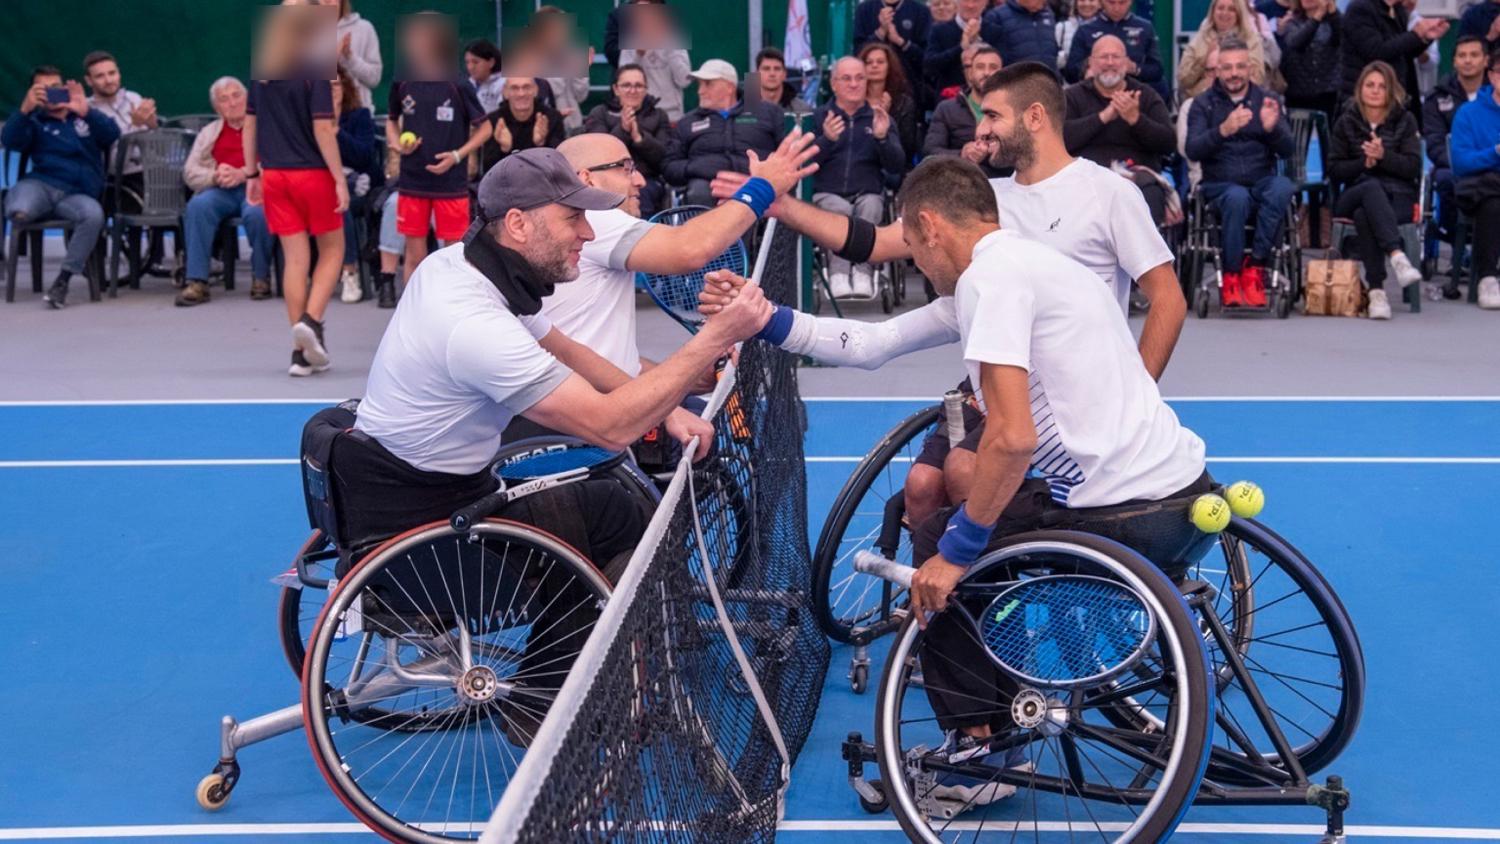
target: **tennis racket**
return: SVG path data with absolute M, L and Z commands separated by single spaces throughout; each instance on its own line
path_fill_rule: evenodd
M 648 293 L 657 306 L 690 332 L 695 332 L 706 319 L 699 311 L 699 296 L 704 288 L 706 274 L 716 270 L 727 270 L 742 276 L 746 274 L 747 254 L 743 241 L 736 239 L 725 251 L 698 270 L 682 274 L 666 275 L 643 272 L 637 273 L 637 285 Z M 676 226 L 712 209 L 702 206 L 682 206 L 661 211 L 651 218 L 651 222 Z

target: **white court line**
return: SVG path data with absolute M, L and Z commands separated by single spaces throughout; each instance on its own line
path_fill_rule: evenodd
M 1228 457 L 1207 457 L 1207 463 L 1258 464 L 1382 464 L 1405 465 L 1500 465 L 1500 457 L 1398 457 L 1322 456 L 1232 456 Z M 804 458 L 806 463 L 856 463 L 863 460 L 865 456 L 809 456 Z M 909 463 L 913 459 L 908 457 L 895 457 L 891 463 Z
M 0 461 L 0 469 L 129 468 L 163 468 L 265 466 L 296 466 L 300 461 L 291 458 L 218 459 L 204 459 L 51 460 L 22 460 Z M 1500 457 L 1441 457 L 1313 456 L 1233 456 L 1207 458 L 1207 463 L 1249 464 L 1451 465 L 1500 465 Z M 842 455 L 838 456 L 808 456 L 803 459 L 810 464 L 855 464 L 865 459 L 865 455 Z M 910 463 L 912 458 L 896 457 L 892 463 Z
M 47 460 L 25 461 L 0 461 L 0 469 L 59 468 L 168 468 L 214 466 L 265 466 L 298 465 L 298 459 L 164 459 L 114 460 Z
M 297 405 L 306 404 L 331 405 L 345 401 L 349 397 L 329 398 L 308 397 L 304 398 L 225 398 L 203 399 L 45 400 L 0 400 L 0 407 L 77 407 L 235 405 Z M 1426 403 L 1500 402 L 1500 396 L 1484 395 L 1478 396 L 1168 396 L 1165 400 L 1169 402 L 1208 402 L 1285 403 L 1342 402 Z M 812 403 L 886 402 L 897 403 L 936 403 L 941 396 L 805 396 L 802 401 Z
M 368 829 L 360 823 L 246 823 L 242 824 L 194 824 L 8 828 L 0 828 L 0 841 L 122 838 L 157 838 L 199 836 L 233 837 L 238 836 L 287 836 L 367 834 Z M 1353 825 L 1346 828 L 1347 836 L 1355 837 L 1410 839 L 1415 838 L 1459 840 L 1500 840 L 1500 829 L 1438 827 Z M 1324 831 L 1321 825 L 1293 824 L 1183 823 L 1176 831 L 1176 835 L 1214 835 L 1319 836 Z M 899 831 L 900 827 L 895 820 L 792 820 L 779 824 L 779 832 L 866 832 Z M 1042 822 L 1044 832 L 1055 826 L 1062 830 L 1066 824 Z M 977 824 L 958 823 L 953 828 L 966 828 Z

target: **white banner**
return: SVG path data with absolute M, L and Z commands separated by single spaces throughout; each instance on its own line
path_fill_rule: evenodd
M 816 66 L 811 44 L 807 4 L 806 0 L 787 0 L 787 19 L 784 46 L 785 64 L 789 69 L 810 70 Z

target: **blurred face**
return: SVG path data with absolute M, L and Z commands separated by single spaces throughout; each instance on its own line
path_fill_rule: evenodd
M 1017 0 L 1018 5 L 1030 12 L 1035 12 L 1039 10 L 1046 4 L 1046 0 Z
M 1113 36 L 1105 36 L 1096 41 L 1091 55 L 1090 62 L 1097 82 L 1105 88 L 1114 88 L 1123 83 L 1128 64 L 1128 60 L 1123 42 Z
M 973 58 L 969 67 L 966 72 L 966 78 L 971 89 L 975 91 L 983 81 L 1001 69 L 1002 63 L 998 54 L 990 52 L 976 54 Z
M 888 75 L 889 65 L 887 57 L 883 50 L 872 50 L 864 60 L 865 72 L 868 81 L 884 83 Z
M 1205 59 L 1205 73 L 1208 78 L 1216 79 L 1218 74 L 1219 60 L 1219 54 L 1217 50 L 1212 50 Z
M 697 90 L 701 107 L 717 110 L 722 110 L 732 108 L 736 101 L 736 88 L 735 84 L 723 79 L 711 79 L 707 80 L 699 80 Z
M 1213 6 L 1212 17 L 1214 29 L 1219 32 L 1229 32 L 1237 29 L 1239 21 L 1238 9 L 1234 0 L 1216 0 Z
M 108 60 L 95 63 L 87 71 L 86 79 L 92 91 L 97 95 L 104 98 L 111 98 L 121 89 L 121 76 L 116 62 Z
M 551 204 L 530 212 L 518 212 L 525 220 L 522 229 L 526 239 L 516 249 L 529 263 L 544 283 L 559 284 L 576 280 L 579 274 L 578 264 L 582 246 L 593 239 L 594 233 L 587 221 L 584 212 L 558 204 Z
M 1388 106 L 1389 90 L 1386 80 L 1381 73 L 1368 73 L 1364 77 L 1359 86 L 1360 101 L 1362 106 L 1372 109 L 1382 109 Z
M 1118 21 L 1124 19 L 1130 12 L 1131 4 L 1131 0 L 1102 0 L 1102 7 L 1104 14 L 1112 20 Z
M 1230 95 L 1238 96 L 1248 89 L 1250 67 L 1248 50 L 1232 50 L 1230 51 L 1221 51 L 1217 68 L 1216 77 Z
M 538 89 L 535 80 L 529 77 L 513 77 L 506 80 L 503 90 L 503 98 L 510 104 L 513 111 L 519 110 L 525 113 L 534 108 Z
M 1026 123 L 1035 119 L 1017 111 L 1004 91 L 995 91 L 985 96 L 981 103 L 981 118 L 976 130 L 976 139 L 989 144 L 992 150 L 990 163 L 997 168 L 1027 169 L 1034 163 L 1036 155 L 1035 141 L 1028 130 Z
M 965 21 L 972 21 L 980 18 L 986 9 L 988 4 L 986 0 L 960 0 L 957 4 L 957 14 Z
M 952 0 L 930 0 L 929 7 L 934 23 L 944 22 L 953 19 L 958 11 L 958 4 Z
M 1088 18 L 1098 14 L 1102 7 L 1100 0 L 1079 0 L 1076 4 L 1076 11 L 1079 18 Z
M 866 97 L 867 83 L 866 64 L 856 59 L 841 59 L 834 66 L 831 85 L 835 98 L 845 106 L 863 104 Z
M 760 78 L 760 86 L 763 91 L 779 91 L 786 79 L 786 69 L 784 63 L 772 58 L 766 58 L 760 62 L 757 68 Z
M 47 88 L 59 87 L 63 85 L 63 80 L 61 76 L 52 74 L 41 74 L 34 77 L 33 85 L 39 84 Z M 68 111 L 68 106 L 64 104 L 48 104 L 43 107 L 46 113 L 55 118 L 61 119 Z
M 494 61 L 481 58 L 466 51 L 464 57 L 466 73 L 477 82 L 483 82 L 490 78 L 494 70 Z
M 642 104 L 647 92 L 647 84 L 644 74 L 638 71 L 631 70 L 622 73 L 613 87 L 613 91 L 620 101 L 622 105 L 638 109 Z
M 1466 79 L 1474 79 L 1483 73 L 1486 59 L 1482 45 L 1477 42 L 1469 42 L 1458 46 L 1454 54 L 1453 62 L 1455 70 L 1460 77 Z
M 242 87 L 237 85 L 224 85 L 215 92 L 213 98 L 213 108 L 220 117 L 229 122 L 239 122 L 245 117 L 247 102 L 246 90 Z

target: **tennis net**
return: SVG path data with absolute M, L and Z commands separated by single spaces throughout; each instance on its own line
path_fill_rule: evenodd
M 829 659 L 829 647 L 811 612 L 808 591 L 811 577 L 806 525 L 806 485 L 802 446 L 806 415 L 798 394 L 794 357 L 762 342 L 746 343 L 706 411 L 715 424 L 714 452 L 705 461 L 680 463 L 657 513 L 483 835 L 485 842 L 632 841 L 768 841 L 774 839 L 790 768 L 811 727 Z M 762 287 L 775 300 L 796 301 L 796 235 L 774 231 L 761 274 Z

